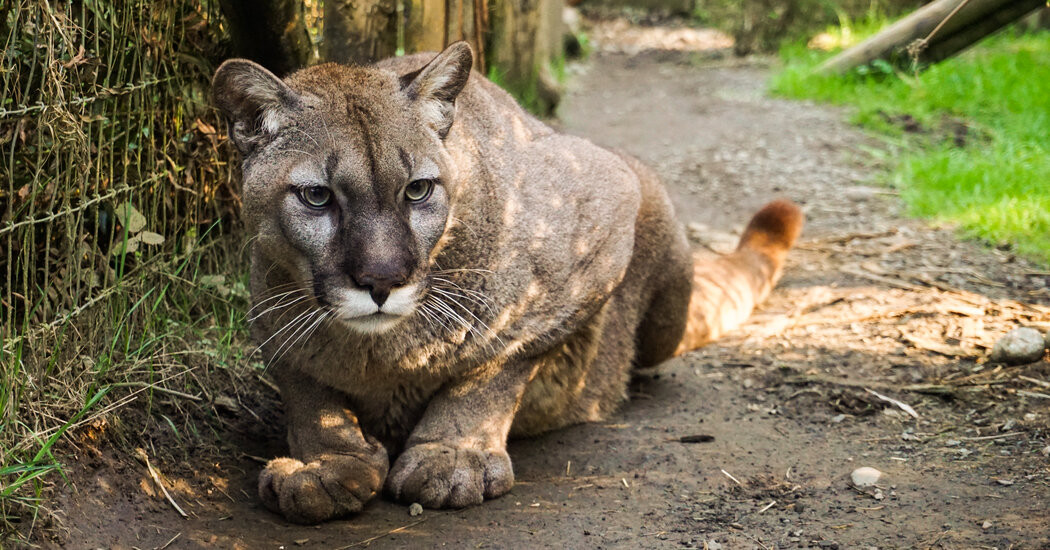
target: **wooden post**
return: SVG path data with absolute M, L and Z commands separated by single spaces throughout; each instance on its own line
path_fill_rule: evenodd
M 491 32 L 487 45 L 489 49 L 487 59 L 502 84 L 526 103 L 532 103 L 527 106 L 541 112 L 551 112 L 557 103 L 559 95 L 556 84 L 549 73 L 549 64 L 562 53 L 562 30 L 560 16 L 564 0 L 491 0 Z
M 908 60 L 907 49 L 914 41 L 924 39 L 937 30 L 925 48 L 920 48 L 919 62 L 935 62 L 953 54 L 1000 27 L 1045 4 L 1045 0 L 935 0 L 889 26 L 874 36 L 828 60 L 817 69 L 822 74 L 841 74 L 857 66 L 869 63 L 876 59 L 887 59 L 893 61 Z M 935 48 L 937 43 L 945 43 L 945 47 Z M 959 32 L 968 27 L 971 32 L 965 33 Z M 952 39 L 958 32 L 960 38 Z M 978 26 L 982 32 L 976 32 Z
M 326 0 L 324 4 L 324 23 L 322 49 L 322 56 L 325 61 L 362 64 L 376 61 L 394 55 L 397 49 L 397 0 Z
M 448 29 L 447 25 L 446 0 L 404 0 L 406 13 L 405 36 L 405 53 L 411 53 L 425 51 L 440 51 L 448 44 Z

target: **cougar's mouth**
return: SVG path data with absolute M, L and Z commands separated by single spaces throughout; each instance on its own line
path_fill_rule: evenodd
M 382 303 L 377 303 L 370 292 L 360 289 L 341 288 L 330 291 L 327 297 L 336 318 L 353 330 L 364 333 L 380 333 L 390 329 L 409 316 L 415 311 L 417 303 L 418 285 L 408 285 L 392 290 Z

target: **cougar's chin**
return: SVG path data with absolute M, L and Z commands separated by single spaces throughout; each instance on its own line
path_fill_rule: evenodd
M 381 306 L 377 304 L 368 291 L 357 289 L 340 289 L 330 293 L 330 299 L 336 319 L 349 328 L 357 332 L 368 334 L 382 333 L 391 329 L 413 313 L 416 307 L 417 285 L 410 285 L 392 290 Z

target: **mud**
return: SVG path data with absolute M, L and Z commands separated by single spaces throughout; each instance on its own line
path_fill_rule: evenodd
M 175 442 L 162 424 L 146 436 L 151 464 L 187 517 L 183 519 L 158 490 L 145 465 L 115 444 L 81 439 L 69 474 L 72 485 L 58 487 L 46 536 L 36 544 L 74 548 L 352 548 L 357 547 L 600 548 L 1050 548 L 1050 387 L 1050 363 L 998 368 L 982 361 L 997 336 L 1018 325 L 1049 326 L 1048 312 L 1048 276 L 1008 252 L 959 241 L 951 232 L 902 217 L 902 205 L 891 190 L 874 186 L 873 142 L 845 122 L 842 111 L 767 97 L 764 89 L 769 70 L 758 63 L 739 64 L 684 54 L 641 52 L 633 56 L 598 53 L 576 70 L 560 113 L 563 129 L 630 152 L 653 164 L 666 180 L 698 246 L 723 250 L 750 213 L 772 197 L 789 197 L 804 205 L 810 223 L 777 291 L 745 327 L 707 348 L 669 362 L 632 386 L 632 402 L 607 422 L 576 427 L 509 445 L 518 481 L 511 493 L 477 508 L 410 515 L 408 508 L 379 499 L 354 518 L 313 527 L 291 525 L 261 507 L 253 490 L 261 460 L 283 452 L 281 417 L 273 390 L 260 383 L 241 388 L 242 398 L 206 408 L 201 425 L 225 442 L 218 447 Z M 876 488 L 853 488 L 848 474 L 864 465 L 884 472 Z M 869 391 L 910 404 L 918 419 Z

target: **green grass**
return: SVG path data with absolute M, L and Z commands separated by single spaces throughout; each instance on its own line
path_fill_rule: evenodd
M 853 109 L 852 121 L 880 135 L 897 154 L 886 180 L 898 189 L 913 215 L 960 227 L 964 234 L 997 245 L 1007 245 L 1020 254 L 1050 264 L 1050 32 L 1019 34 L 1011 30 L 989 39 L 961 55 L 931 67 L 917 75 L 901 72 L 884 62 L 861 68 L 844 77 L 817 76 L 811 71 L 832 53 L 809 51 L 804 44 L 791 44 L 780 51 L 786 66 L 771 81 L 772 92 L 782 96 L 847 105 Z M 949 120 L 961 120 L 971 128 L 965 146 L 959 147 L 941 131 Z M 886 119 L 906 113 L 931 132 L 914 136 Z M 853 30 L 854 34 L 870 33 L 870 29 Z
M 209 240 L 205 234 L 184 250 L 151 258 L 135 252 L 140 267 L 120 279 L 109 297 L 52 330 L 24 330 L 24 336 L 0 345 L 0 548 L 7 537 L 24 538 L 32 532 L 49 487 L 65 478 L 65 465 L 69 457 L 66 439 L 92 424 L 101 437 L 109 437 L 107 426 L 117 425 L 139 431 L 126 440 L 136 446 L 151 425 L 158 425 L 178 439 L 199 431 L 194 424 L 202 415 L 170 413 L 207 405 L 214 393 L 228 391 L 232 381 L 250 374 L 248 335 L 243 312 L 248 310 L 244 248 L 230 235 Z M 120 413 L 128 406 L 142 412 L 129 421 Z M 222 265 L 230 275 L 214 274 Z

